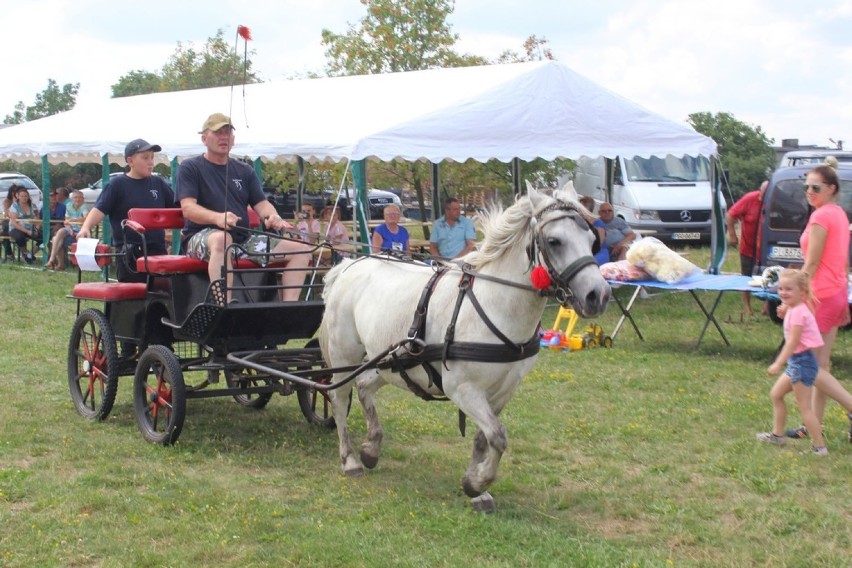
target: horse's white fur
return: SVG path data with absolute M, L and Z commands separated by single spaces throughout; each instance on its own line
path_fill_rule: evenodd
M 418 300 L 433 270 L 422 265 L 375 259 L 345 260 L 326 275 L 324 297 L 326 309 L 320 332 L 324 359 L 332 367 L 351 365 L 373 357 L 407 336 Z M 484 363 L 451 359 L 443 370 L 440 361 L 433 364 L 442 374 L 444 393 L 478 426 L 472 461 L 462 484 L 471 498 L 484 492 L 494 480 L 499 460 L 507 444 L 506 432 L 497 417 L 522 379 L 535 364 L 535 356 L 512 363 Z M 529 260 L 526 250 L 535 216 L 555 201 L 529 187 L 529 194 L 507 209 L 494 208 L 481 215 L 485 238 L 479 249 L 468 254 L 464 260 L 481 273 L 529 285 Z M 478 279 L 472 287 L 484 310 L 499 330 L 516 343 L 523 343 L 533 335 L 543 312 L 546 299 L 526 290 Z M 407 388 L 401 376 L 387 371 L 369 370 L 357 378 L 359 398 L 364 408 L 368 429 L 360 458 L 366 467 L 376 466 L 382 435 L 373 395 L 385 383 Z M 442 343 L 457 297 L 461 271 L 456 266 L 439 280 L 428 307 L 425 342 Z M 344 472 L 351 475 L 363 472 L 351 447 L 346 420 L 351 384 L 331 392 L 340 441 L 340 458 Z M 484 325 L 468 299 L 461 304 L 455 334 L 455 341 L 501 344 L 500 340 Z M 564 239 L 564 264 L 577 257 L 589 254 L 591 235 L 572 222 L 547 224 L 548 233 Z M 609 291 L 596 266 L 584 268 L 572 284 L 583 295 L 594 293 L 598 305 L 588 309 L 603 311 Z M 408 371 L 409 377 L 433 395 L 441 394 L 419 366 Z M 568 207 L 579 208 L 573 186 L 567 186 L 553 196 Z M 547 212 L 541 221 L 565 213 Z M 346 373 L 337 373 L 334 381 L 342 379 Z

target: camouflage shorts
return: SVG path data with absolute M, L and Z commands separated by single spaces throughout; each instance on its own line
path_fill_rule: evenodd
M 281 240 L 263 235 L 252 234 L 245 242 L 239 244 L 243 250 L 237 250 L 237 258 L 248 258 L 262 265 L 266 264 L 268 258 L 263 255 L 274 250 Z M 186 245 L 186 255 L 190 257 L 206 261 L 209 261 L 210 255 L 208 244 L 208 238 L 211 233 L 221 229 L 211 228 L 206 228 L 191 236 Z

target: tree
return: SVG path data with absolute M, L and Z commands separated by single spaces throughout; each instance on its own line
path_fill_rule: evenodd
M 113 98 L 155 93 L 163 90 L 163 80 L 158 74 L 142 70 L 135 70 L 121 77 L 117 83 L 111 86 Z
M 79 83 L 73 84 L 67 83 L 60 89 L 55 79 L 48 79 L 48 85 L 46 89 L 36 95 L 34 104 L 26 107 L 22 101 L 18 102 L 12 115 L 5 115 L 4 124 L 17 124 L 49 116 L 73 109 L 76 103 L 76 99 L 79 89 Z
M 530 61 L 551 60 L 555 60 L 551 50 L 547 45 L 550 41 L 544 38 L 538 39 L 534 33 L 526 39 L 523 45 L 525 55 L 520 55 L 516 52 L 512 50 L 506 50 L 498 56 L 497 63 L 513 63 Z
M 487 63 L 484 58 L 458 54 L 452 49 L 459 36 L 452 32 L 446 18 L 454 11 L 454 0 L 359 0 L 367 9 L 367 15 L 361 19 L 359 28 L 350 24 L 346 34 L 336 34 L 327 29 L 322 29 L 322 45 L 326 46 L 325 54 L 328 60 L 327 70 L 328 76 L 384 73 L 481 64 Z
M 121 77 L 111 88 L 114 97 L 225 86 L 240 83 L 255 83 L 261 81 L 252 70 L 252 62 L 250 56 L 255 53 L 252 49 L 242 55 L 231 49 L 224 37 L 224 31 L 220 28 L 214 37 L 208 38 L 202 50 L 197 50 L 191 43 L 186 45 L 178 41 L 176 51 L 158 73 L 136 70 Z
M 728 181 L 735 200 L 748 191 L 758 188 L 762 181 L 766 179 L 775 162 L 775 153 L 772 147 L 773 142 L 762 130 L 760 126 L 753 127 L 736 119 L 732 114 L 723 112 L 713 115 L 707 112 L 689 114 L 688 122 L 697 131 L 715 140 L 718 146 L 718 154 L 723 168 L 729 171 Z

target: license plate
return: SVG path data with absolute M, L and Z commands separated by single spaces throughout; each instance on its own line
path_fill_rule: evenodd
M 770 249 L 770 257 L 774 259 L 795 260 L 803 260 L 803 257 L 801 249 L 797 247 L 772 246 Z
M 700 233 L 696 232 L 686 232 L 684 233 L 672 233 L 672 240 L 700 240 Z

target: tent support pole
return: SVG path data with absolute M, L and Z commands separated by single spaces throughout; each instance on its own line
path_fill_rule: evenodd
M 369 211 L 366 184 L 366 159 L 352 161 L 351 168 L 356 191 L 355 193 L 356 197 L 354 211 L 354 216 L 359 232 L 359 239 L 362 244 L 362 253 L 369 254 L 371 250 L 369 234 Z
M 101 155 L 102 169 L 101 187 L 105 188 L 108 183 L 110 178 L 109 163 L 109 155 L 107 153 Z M 111 228 L 108 216 L 105 216 L 102 223 L 101 232 L 102 237 L 101 241 L 105 244 L 110 245 L 112 244 L 111 232 Z
M 717 160 L 711 157 L 710 162 L 710 173 L 712 197 L 711 220 L 711 254 L 710 261 L 707 272 L 710 274 L 719 274 L 721 267 L 725 260 L 727 243 L 725 227 L 725 219 L 722 208 L 723 198 L 721 192 L 722 183 L 720 171 Z
M 303 204 L 302 202 L 306 184 L 305 163 L 304 159 L 301 156 L 297 156 L 297 164 L 298 178 L 296 202 L 296 212 L 300 212 Z
M 515 197 L 522 195 L 524 189 L 522 185 L 522 171 L 521 160 L 518 158 L 513 158 L 511 164 L 511 169 L 513 185 L 513 193 Z
M 50 235 L 51 231 L 50 218 L 50 178 L 48 157 L 46 154 L 41 156 L 42 176 L 42 241 L 43 245 L 42 252 L 42 265 L 46 265 L 50 248 Z
M 172 229 L 172 246 L 171 244 L 172 254 L 180 254 L 181 236 L 181 229 Z M 179 165 L 178 158 L 174 157 L 170 162 L 171 174 L 170 173 L 171 187 L 173 188 L 177 188 L 177 176 Z
M 431 188 L 432 216 L 431 221 L 434 222 L 440 215 L 441 208 L 440 191 L 440 163 L 431 163 L 431 175 L 432 173 Z

